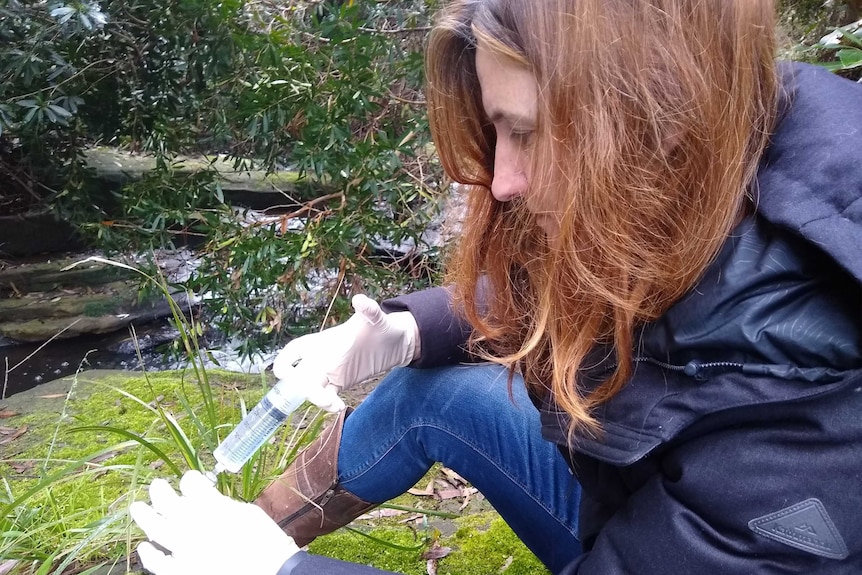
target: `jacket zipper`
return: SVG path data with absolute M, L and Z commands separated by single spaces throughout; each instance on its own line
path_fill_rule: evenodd
M 745 364 L 734 362 L 721 361 L 713 362 L 701 362 L 697 360 L 692 360 L 683 365 L 672 364 L 664 362 L 645 356 L 638 356 L 633 358 L 633 362 L 638 363 L 648 363 L 669 371 L 682 373 L 699 381 L 706 381 L 708 378 L 707 372 L 713 369 L 734 370 L 745 371 Z M 606 373 L 615 369 L 619 365 L 616 362 L 607 368 Z

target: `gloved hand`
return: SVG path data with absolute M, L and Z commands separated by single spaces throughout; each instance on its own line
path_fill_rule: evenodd
M 140 501 L 133 502 L 129 509 L 132 517 L 150 540 L 169 552 L 164 553 L 149 542 L 143 542 L 137 547 L 140 560 L 147 570 L 157 575 L 186 575 L 198 573 L 210 575 L 234 575 L 241 573 L 260 575 L 275 575 L 287 559 L 298 551 L 298 546 L 257 505 L 234 500 L 219 493 L 210 481 L 198 471 L 189 471 L 182 476 L 179 496 L 163 478 L 154 480 L 149 489 L 152 506 Z
M 355 314 L 344 323 L 322 331 L 297 338 L 288 343 L 278 354 L 273 365 L 273 372 L 279 380 L 295 381 L 321 391 L 312 393 L 308 399 L 322 409 L 337 411 L 344 408 L 344 402 L 337 396 L 337 392 L 384 373 L 394 367 L 408 365 L 418 354 L 418 327 L 411 312 L 384 313 L 378 303 L 364 295 L 356 295 L 351 299 Z

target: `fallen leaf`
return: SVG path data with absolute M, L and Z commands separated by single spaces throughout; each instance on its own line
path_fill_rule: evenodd
M 45 399 L 51 399 L 62 398 L 66 397 L 66 394 L 62 393 L 57 393 L 55 394 L 49 394 L 37 396 L 40 398 Z
M 453 470 L 442 466 L 441 471 L 456 485 L 466 485 L 469 483 L 456 472 Z
M 378 519 L 387 517 L 391 517 L 403 515 L 408 512 L 401 510 L 385 508 L 379 508 L 381 509 L 376 509 L 359 517 L 358 519 L 368 520 L 369 519 Z
M 439 545 L 436 541 L 432 546 L 422 554 L 422 558 L 427 560 L 431 559 L 435 559 L 434 560 L 443 558 L 450 554 L 452 550 L 450 547 L 444 547 Z
M 20 474 L 26 473 L 33 469 L 35 465 L 35 461 L 25 461 L 21 462 L 8 462 L 9 467 L 10 467 L 16 472 Z
M 434 482 L 432 479 L 428 484 L 424 490 L 421 490 L 414 488 L 409 489 L 408 492 L 409 493 L 416 496 L 434 496 Z
M 117 455 L 119 453 L 116 451 L 112 451 L 107 453 L 100 455 L 88 460 L 89 463 L 100 463 L 109 459 Z
M 151 407 L 155 408 L 156 407 L 164 401 L 165 397 L 164 395 L 159 395 L 152 401 L 148 403 L 148 406 Z
M 3 435 L 7 436 L 1 439 L 0 440 L 0 445 L 9 443 L 13 441 L 25 433 L 29 429 L 26 425 L 14 430 L 11 434 L 7 434 L 0 431 Z M 9 428 L 1 428 L 4 429 L 11 429 Z
M 464 495 L 461 489 L 457 488 L 453 488 L 449 489 L 445 489 L 437 491 L 437 495 L 440 500 L 447 500 L 463 496 Z
M 469 504 L 471 500 L 471 496 L 476 493 L 478 493 L 478 489 L 474 488 L 463 488 L 464 496 L 464 500 L 462 504 L 459 509 L 459 512 L 464 510 Z
M 514 560 L 513 556 L 508 556 L 501 567 L 498 571 L 499 573 L 503 573 L 504 572 L 510 567 Z
M 443 490 L 455 488 L 455 485 L 452 484 L 447 481 L 438 478 L 438 479 L 434 480 L 438 487 L 438 489 L 443 489 Z
M 12 417 L 18 415 L 18 413 L 10 410 L 4 410 L 0 411 L 0 418 L 7 418 Z

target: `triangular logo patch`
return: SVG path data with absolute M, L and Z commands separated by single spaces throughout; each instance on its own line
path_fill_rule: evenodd
M 834 559 L 845 559 L 848 555 L 846 544 L 827 513 L 824 506 L 818 499 L 812 498 L 749 522 L 749 528 L 754 532 L 784 544 L 821 556 Z

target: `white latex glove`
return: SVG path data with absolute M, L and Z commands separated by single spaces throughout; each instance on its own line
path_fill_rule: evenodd
M 273 365 L 273 372 L 278 379 L 307 384 L 309 388 L 320 390 L 312 393 L 308 400 L 323 409 L 336 412 L 345 407 L 337 392 L 382 374 L 395 367 L 407 365 L 418 355 L 418 327 L 411 312 L 384 313 L 377 302 L 361 294 L 353 297 L 352 302 L 355 313 L 344 323 L 322 331 L 297 338 L 288 343 L 278 354 Z
M 165 553 L 149 542 L 143 542 L 137 547 L 140 560 L 147 570 L 157 575 L 189 575 L 198 573 L 210 575 L 235 575 L 241 573 L 260 575 L 275 575 L 287 559 L 298 551 L 298 547 L 261 508 L 253 504 L 237 501 L 219 493 L 210 481 L 198 471 L 188 471 L 182 478 L 180 484 L 181 496 L 163 479 L 154 480 L 149 489 L 152 506 L 140 501 L 133 502 L 129 509 L 132 517 L 150 540 L 169 552 Z

